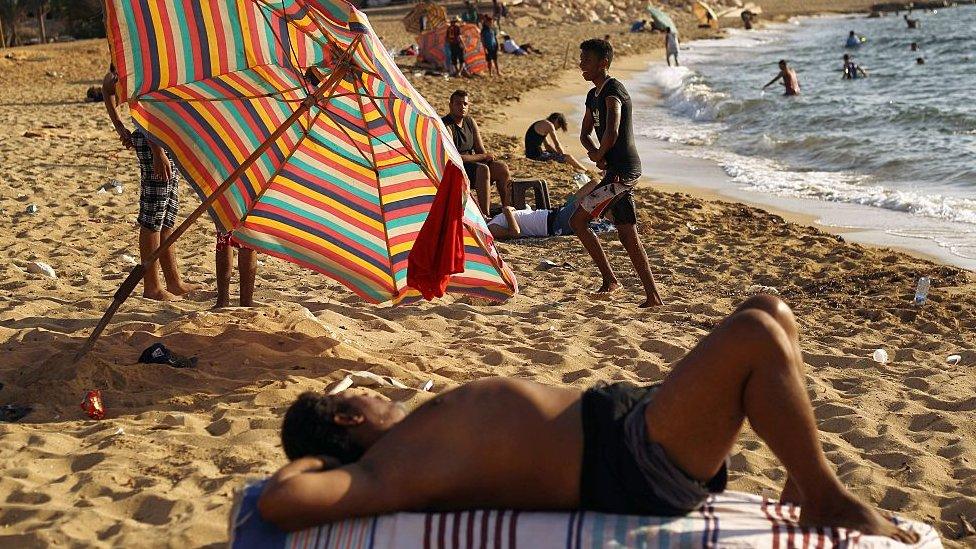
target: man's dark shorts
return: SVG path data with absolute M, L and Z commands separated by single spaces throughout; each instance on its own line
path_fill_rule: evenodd
M 450 49 L 451 63 L 455 64 L 464 62 L 464 50 L 462 45 L 455 44 L 451 44 Z
M 468 178 L 470 187 L 473 187 L 475 183 L 477 176 L 477 172 L 478 166 L 488 166 L 484 163 L 472 162 L 463 162 L 463 168 Z
M 498 52 L 499 48 L 497 45 L 493 48 L 484 47 L 485 53 L 486 61 L 497 61 L 498 57 Z
M 174 228 L 179 208 L 179 187 L 180 173 L 172 159 L 167 153 L 172 170 L 172 177 L 168 180 L 155 178 L 153 166 L 153 154 L 148 139 L 143 132 L 137 130 L 132 133 L 132 143 L 138 159 L 140 171 L 140 208 L 137 220 L 139 225 L 151 231 L 158 232 L 165 228 Z
M 602 215 L 609 217 L 614 224 L 619 225 L 637 224 L 636 211 L 633 199 L 633 190 L 640 177 L 640 173 L 620 175 L 608 170 L 598 185 L 589 193 L 580 199 L 580 209 L 588 213 L 591 219 L 596 218 Z
M 660 385 L 644 387 L 625 382 L 591 388 L 583 394 L 581 408 L 584 443 L 580 493 L 581 508 L 609 513 L 672 516 L 685 514 L 699 507 L 709 494 L 724 491 L 728 480 L 727 459 L 713 478 L 704 483 L 690 477 L 667 456 L 663 446 L 649 439 L 644 411 Z

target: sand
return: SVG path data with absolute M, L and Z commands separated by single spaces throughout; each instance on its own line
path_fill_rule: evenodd
M 255 308 L 215 311 L 212 227 L 201 221 L 178 245 L 182 271 L 206 288 L 183 302 L 162 304 L 132 296 L 93 352 L 76 366 L 70 358 L 106 308 L 135 253 L 138 178 L 131 152 L 120 149 L 101 105 L 80 103 L 86 88 L 99 82 L 107 59 L 103 41 L 4 50 L 0 55 L 0 346 L 0 404 L 32 404 L 36 411 L 16 424 L 0 424 L 0 546 L 206 546 L 224 544 L 232 492 L 246 479 L 269 474 L 285 462 L 276 434 L 283 410 L 300 391 L 325 389 L 354 369 L 394 376 L 413 388 L 433 379 L 435 393 L 484 376 L 502 375 L 581 387 L 608 380 L 655 381 L 741 300 L 765 287 L 772 288 L 792 306 L 800 320 L 809 386 L 829 458 L 854 492 L 886 509 L 937 525 L 949 546 L 972 544 L 974 539 L 955 541 L 958 514 L 976 517 L 976 275 L 890 250 L 868 248 L 755 208 L 659 190 L 649 184 L 639 192 L 640 230 L 667 305 L 655 311 L 638 310 L 639 284 L 613 235 L 602 237 L 625 289 L 612 303 L 590 297 L 598 275 L 575 239 L 528 240 L 498 246 L 519 277 L 522 293 L 506 305 L 494 306 L 454 297 L 414 307 L 392 308 L 366 305 L 327 278 L 268 257 L 259 268 Z M 556 201 L 569 191 L 569 171 L 520 159 L 520 132 L 501 133 L 498 124 L 511 116 L 531 119 L 530 101 L 567 96 L 558 50 L 538 59 L 503 59 L 508 79 L 462 81 L 472 93 L 490 146 L 509 159 L 517 175 L 548 178 Z M 750 430 L 734 450 L 731 489 L 775 495 L 784 479 L 784 469 Z M 157 341 L 201 361 L 193 371 L 136 363 L 141 350 Z M 459 81 L 410 77 L 439 109 Z M 86 390 L 101 388 L 109 412 L 105 420 L 88 420 L 78 406 Z M 606 27 L 579 26 L 545 30 L 551 44 L 607 33 Z M 648 53 L 660 38 L 619 35 L 613 37 L 627 51 Z M 910 305 L 915 280 L 924 274 L 934 279 L 929 301 L 921 308 Z M 394 14 L 373 21 L 392 46 L 404 43 Z M 59 273 L 56 281 L 26 271 L 35 259 L 48 263 Z M 415 404 L 427 396 L 417 390 L 382 391 Z M 112 178 L 123 183 L 122 195 L 96 192 Z M 540 270 L 540 259 L 573 264 L 573 269 Z M 881 346 L 892 360 L 881 366 L 869 357 Z M 185 188 L 184 214 L 198 203 Z M 958 366 L 945 364 L 950 354 L 962 355 Z M 37 215 L 24 213 L 29 202 L 39 206 Z

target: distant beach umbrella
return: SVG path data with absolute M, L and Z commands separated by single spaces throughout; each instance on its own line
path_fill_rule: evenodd
M 672 32 L 677 33 L 677 28 L 668 14 L 659 9 L 649 6 L 647 10 L 653 20 L 655 28 L 670 28 Z
M 447 20 L 447 16 L 445 8 L 433 2 L 418 2 L 402 20 L 406 30 L 413 34 L 419 34 L 425 30 L 433 29 L 446 24 Z
M 718 19 L 712 8 L 707 4 L 698 0 L 692 7 L 692 11 L 698 22 L 700 27 L 710 27 L 717 30 L 719 27 Z
M 408 257 L 422 231 L 440 184 L 464 182 L 461 158 L 436 112 L 401 73 L 363 14 L 343 0 L 108 0 L 106 16 L 112 59 L 119 73 L 118 96 L 129 102 L 134 124 L 170 152 L 204 202 L 156 253 L 176 240 L 197 217 L 208 209 L 217 227 L 247 247 L 306 267 L 334 278 L 367 301 L 399 303 L 421 295 L 408 284 Z M 516 292 L 516 279 L 497 253 L 479 209 L 465 192 L 452 207 L 463 228 L 463 270 L 447 278 L 445 289 L 504 301 Z M 109 319 L 142 276 L 142 264 L 130 274 L 106 315 Z M 107 321 L 104 317 L 92 338 L 96 338 Z
M 419 35 L 418 40 L 419 52 L 417 61 L 434 66 L 442 70 L 449 70 L 451 64 L 446 32 L 447 26 L 428 30 Z M 464 52 L 464 66 L 468 73 L 474 75 L 487 71 L 488 67 L 484 49 L 482 44 L 480 28 L 473 24 L 464 23 L 459 25 L 461 29 L 461 39 Z

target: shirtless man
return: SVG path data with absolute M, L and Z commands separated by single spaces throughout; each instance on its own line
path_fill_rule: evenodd
M 795 96 L 800 94 L 800 88 L 797 76 L 794 70 L 788 66 L 786 60 L 780 60 L 778 66 L 779 64 L 780 71 L 778 75 L 763 87 L 764 90 L 781 79 L 784 87 L 784 95 L 789 96 Z
M 802 504 L 801 525 L 845 527 L 913 543 L 918 535 L 903 531 L 848 491 L 837 478 L 823 452 L 806 388 L 795 320 L 789 308 L 775 297 L 758 295 L 746 301 L 679 362 L 663 382 L 646 388 L 623 382 L 582 391 L 569 387 L 552 387 L 506 377 L 474 381 L 433 399 L 408 414 L 399 404 L 368 396 L 304 394 L 289 408 L 282 426 L 282 443 L 291 462 L 279 470 L 266 485 L 257 505 L 262 516 L 284 530 L 296 530 L 336 520 L 402 511 L 508 508 L 531 510 L 587 510 L 631 514 L 680 515 L 697 508 L 708 495 L 726 488 L 727 458 L 746 419 L 785 466 L 789 475 L 781 499 Z
M 140 226 L 139 239 L 140 259 L 144 262 L 172 232 L 178 211 L 179 172 L 166 151 L 159 144 L 149 139 L 140 129 L 132 132 L 122 123 L 118 109 L 119 105 L 116 89 L 118 77 L 113 64 L 102 81 L 103 100 L 112 123 L 124 147 L 135 149 L 140 169 L 140 208 L 137 221 Z M 144 291 L 143 296 L 150 299 L 165 301 L 178 299 L 185 294 L 199 288 L 199 285 L 185 282 L 180 275 L 175 254 L 175 245 L 170 245 L 157 262 L 146 266 L 143 279 Z M 160 281 L 158 264 L 161 264 L 165 285 Z

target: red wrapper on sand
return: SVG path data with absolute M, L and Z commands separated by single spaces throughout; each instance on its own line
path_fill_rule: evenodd
M 88 391 L 84 399 L 81 404 L 81 407 L 91 419 L 101 420 L 106 415 L 100 390 L 96 389 Z

